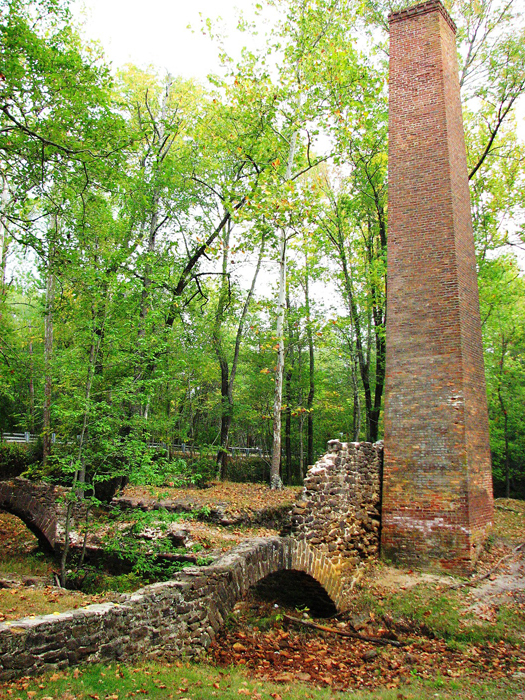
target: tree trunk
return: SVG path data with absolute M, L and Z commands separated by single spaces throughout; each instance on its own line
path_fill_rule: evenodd
M 29 336 L 29 346 L 28 348 L 30 361 L 29 392 L 30 414 L 30 429 L 33 434 L 35 431 L 35 413 L 34 408 L 35 404 L 34 389 L 34 367 L 33 354 L 32 331 L 31 320 L 28 324 Z
M 157 183 L 152 191 L 149 215 L 147 250 L 147 258 L 144 270 L 139 311 L 138 342 L 139 349 L 138 356 L 138 363 L 135 373 L 135 378 L 139 379 L 146 374 L 151 375 L 155 372 L 155 361 L 149 362 L 147 368 L 144 347 L 146 328 L 146 321 L 149 311 L 151 279 L 152 273 L 152 257 L 156 249 L 157 233 L 163 222 L 159 223 L 160 188 Z M 158 169 L 169 151 L 172 142 L 166 138 L 165 129 L 165 123 L 171 86 L 173 82 L 172 77 L 168 76 L 161 107 L 161 112 L 154 130 L 153 147 L 156 156 L 155 161 L 155 168 L 152 176 L 154 180 L 158 175 Z M 135 410 L 142 417 L 146 418 L 147 408 L 144 413 L 140 401 Z M 141 393 L 140 385 L 137 392 Z
M 213 343 L 220 367 L 221 373 L 221 426 L 220 445 L 217 455 L 217 467 L 220 479 L 226 478 L 228 457 L 229 435 L 232 422 L 234 405 L 233 396 L 233 391 L 238 365 L 240 349 L 246 319 L 255 288 L 260 269 L 265 246 L 265 236 L 263 235 L 256 265 L 250 288 L 244 303 L 237 328 L 234 353 L 230 372 L 227 358 L 223 347 L 221 333 L 225 307 L 229 291 L 228 269 L 231 222 L 225 227 L 223 242 L 224 247 L 223 254 L 222 281 L 213 334 Z
M 4 299 L 6 292 L 6 272 L 8 248 L 8 233 L 7 226 L 4 219 L 0 215 L 0 302 Z M 1 199 L 1 211 L 4 211 L 7 205 L 8 197 L 8 190 L 7 181 L 4 176 Z
M 281 489 L 283 485 L 280 474 L 281 456 L 281 416 L 283 381 L 284 365 L 284 321 L 286 309 L 287 263 L 287 239 L 285 230 L 281 228 L 279 242 L 279 280 L 278 307 L 276 327 L 276 335 L 278 348 L 275 375 L 275 383 L 273 407 L 273 437 L 272 456 L 270 470 L 270 485 L 272 489 Z M 294 131 L 291 138 L 285 179 L 287 183 L 291 180 L 298 133 Z M 302 102 L 299 98 L 298 108 Z
M 357 358 L 351 347 L 351 373 L 353 389 L 353 441 L 358 442 L 361 426 L 361 409 L 359 391 Z
M 510 498 L 510 460 L 509 445 L 508 422 L 508 414 L 503 397 L 501 389 L 503 380 L 505 358 L 508 344 L 506 339 L 502 337 L 501 350 L 501 355 L 499 365 L 498 398 L 504 419 L 504 430 L 505 452 L 505 490 L 506 498 Z
M 291 437 L 291 425 L 292 385 L 293 359 L 293 332 L 288 316 L 288 351 L 287 366 L 285 372 L 285 395 L 286 399 L 285 422 L 285 454 L 286 476 L 286 482 L 289 486 L 292 482 L 292 460 Z M 286 303 L 288 310 L 290 307 L 289 297 L 287 292 L 286 299 Z
M 284 362 L 284 321 L 286 309 L 286 238 L 285 231 L 281 230 L 279 245 L 279 285 L 278 308 L 276 328 L 277 350 L 277 360 L 275 374 L 275 383 L 273 407 L 273 438 L 272 455 L 270 471 L 270 485 L 272 489 L 281 489 L 283 485 L 280 473 L 281 461 L 281 417 Z
M 304 286 L 305 302 L 305 307 L 307 319 L 307 336 L 309 355 L 309 390 L 307 398 L 307 463 L 310 467 L 314 462 L 314 429 L 313 406 L 315 395 L 315 360 L 314 345 L 310 312 L 309 285 L 309 277 L 308 264 L 306 259 L 305 266 L 305 282 Z
M 55 287 L 55 278 L 53 273 L 55 249 L 55 241 L 58 234 L 58 217 L 55 215 L 55 229 L 54 238 L 49 247 L 48 256 L 46 292 L 46 302 L 44 338 L 44 365 L 45 369 L 44 386 L 43 421 L 43 466 L 45 467 L 51 452 L 52 435 L 51 420 L 52 384 L 53 333 L 54 329 L 53 323 Z

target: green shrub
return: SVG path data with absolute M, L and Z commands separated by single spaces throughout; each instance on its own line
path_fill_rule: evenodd
M 0 443 L 0 480 L 7 480 L 22 475 L 38 457 L 39 449 L 39 445 L 10 443 Z

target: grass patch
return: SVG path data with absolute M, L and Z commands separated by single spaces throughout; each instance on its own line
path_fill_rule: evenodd
M 410 685 L 390 689 L 360 690 L 342 693 L 336 692 L 327 687 L 318 688 L 292 682 L 278 684 L 252 680 L 241 671 L 234 669 L 222 670 L 208 665 L 177 662 L 161 664 L 149 663 L 134 667 L 117 664 L 88 666 L 50 674 L 33 680 L 23 679 L 0 687 L 0 697 L 39 700 L 49 699 L 72 700 L 142 698 L 208 700 L 216 697 L 222 700 L 238 700 L 243 697 L 259 700 L 333 700 L 348 697 L 358 700 L 482 700 L 496 696 L 499 700 L 515 700 L 520 697 L 521 685 L 511 680 L 489 681 L 472 684 L 471 679 L 456 679 L 438 678 L 425 682 L 416 680 Z
M 0 562 L 0 576 L 3 574 L 15 574 L 21 576 L 47 576 L 52 572 L 54 560 L 53 557 L 40 551 L 34 551 L 36 552 L 24 555 L 3 555 Z
M 355 609 L 370 612 L 382 618 L 390 624 L 407 633 L 411 631 L 446 640 L 450 643 L 460 644 L 471 643 L 478 644 L 503 641 L 513 644 L 522 643 L 525 626 L 525 610 L 510 603 L 500 603 L 494 619 L 483 620 L 471 607 L 475 601 L 469 597 L 470 591 L 467 587 L 457 590 L 433 584 L 420 583 L 407 590 L 382 591 L 363 589 L 354 602 Z
M 79 608 L 95 603 L 106 601 L 106 596 L 87 596 L 80 593 L 63 590 L 50 587 L 38 588 L 0 589 L 0 622 L 61 612 Z

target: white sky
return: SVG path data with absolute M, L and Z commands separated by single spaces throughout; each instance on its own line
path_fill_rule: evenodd
M 108 59 L 117 68 L 129 62 L 142 67 L 153 65 L 162 70 L 187 78 L 193 77 L 204 80 L 208 74 L 216 72 L 219 67 L 217 46 L 207 35 L 203 37 L 204 19 L 220 17 L 230 39 L 227 45 L 229 54 L 236 57 L 248 37 L 235 30 L 239 8 L 247 15 L 253 18 L 253 0 L 76 0 L 75 15 L 85 23 L 84 33 L 86 38 L 100 41 Z M 518 110 L 518 133 L 525 142 L 525 99 L 521 98 Z M 192 26 L 193 32 L 187 26 Z
M 107 56 L 115 68 L 130 62 L 142 67 L 152 64 L 161 70 L 165 69 L 174 75 L 203 79 L 218 68 L 217 48 L 208 36 L 202 36 L 203 20 L 208 17 L 214 20 L 220 16 L 230 35 L 238 34 L 231 43 L 232 52 L 240 50 L 243 36 L 235 30 L 237 13 L 235 8 L 240 7 L 249 12 L 252 0 L 179 0 L 87 0 L 77 0 L 75 15 L 85 21 L 85 38 L 100 40 Z M 193 32 L 187 26 L 192 26 Z

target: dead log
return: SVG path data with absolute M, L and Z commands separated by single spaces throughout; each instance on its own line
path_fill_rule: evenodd
M 303 619 L 284 614 L 283 618 L 289 621 L 309 627 L 317 629 L 344 637 L 348 637 L 375 644 L 384 646 L 389 645 L 400 647 L 404 646 L 405 642 L 378 637 L 370 637 L 353 632 L 348 631 L 321 625 L 308 620 Z
M 473 579 L 453 585 L 450 588 L 453 590 L 457 590 L 463 587 L 471 586 L 475 585 L 480 582 L 491 576 L 502 564 L 513 557 L 520 551 L 525 547 L 525 541 L 512 550 L 509 554 L 502 557 L 497 562 L 488 572 Z

